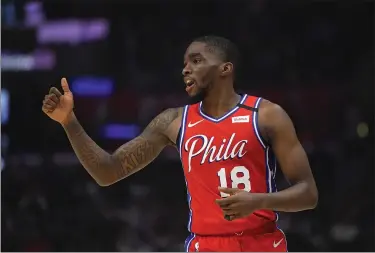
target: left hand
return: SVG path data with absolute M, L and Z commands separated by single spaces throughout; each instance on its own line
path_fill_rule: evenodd
M 219 187 L 219 191 L 225 193 L 229 194 L 230 196 L 225 198 L 217 199 L 216 202 L 224 212 L 225 217 L 229 217 L 229 221 L 236 219 L 242 218 L 248 216 L 256 210 L 261 209 L 261 205 L 262 201 L 261 194 L 250 193 L 246 191 L 238 189 L 232 188 L 225 188 Z

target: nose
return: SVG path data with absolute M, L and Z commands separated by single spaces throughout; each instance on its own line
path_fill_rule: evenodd
M 185 76 L 190 75 L 192 73 L 190 67 L 189 69 L 189 64 L 188 64 L 183 68 L 182 73 L 182 75 Z

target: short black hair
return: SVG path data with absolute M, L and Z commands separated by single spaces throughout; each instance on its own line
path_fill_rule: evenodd
M 227 39 L 226 38 L 217 36 L 210 35 L 208 36 L 203 36 L 195 39 L 194 42 L 201 42 L 206 44 L 213 52 L 218 54 L 224 62 L 230 62 L 234 65 L 234 69 L 235 68 L 239 67 L 236 65 L 239 64 L 239 53 L 238 49 L 234 43 Z

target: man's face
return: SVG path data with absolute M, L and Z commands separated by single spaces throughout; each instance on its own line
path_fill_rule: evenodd
M 202 42 L 193 42 L 187 49 L 184 56 L 184 67 L 182 72 L 186 86 L 186 90 L 188 94 L 192 100 L 197 100 L 196 102 L 203 100 L 207 93 L 210 88 L 212 88 L 212 84 L 220 75 L 219 67 L 223 63 L 215 53 L 210 51 L 206 44 Z

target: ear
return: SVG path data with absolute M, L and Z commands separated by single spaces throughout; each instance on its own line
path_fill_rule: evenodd
M 229 62 L 225 62 L 227 63 L 223 63 L 220 68 L 221 74 L 221 76 L 227 76 L 232 74 L 233 72 L 233 64 Z

